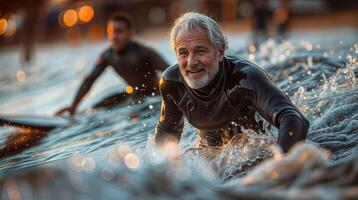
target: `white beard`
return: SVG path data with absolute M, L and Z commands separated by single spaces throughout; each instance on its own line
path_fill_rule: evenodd
M 190 88 L 194 89 L 198 89 L 202 88 L 206 86 L 214 79 L 216 74 L 217 74 L 219 70 L 218 66 L 217 68 L 214 68 L 213 71 L 205 73 L 202 77 L 194 79 L 195 78 L 190 78 L 183 73 L 186 73 L 181 71 L 182 77 L 183 75 L 184 80 Z
M 192 79 L 186 76 L 183 76 L 185 81 L 190 88 L 195 89 L 199 89 L 204 87 L 209 84 L 210 80 L 211 81 L 209 76 L 208 74 L 204 74 L 206 75 L 202 75 L 204 76 L 196 79 Z

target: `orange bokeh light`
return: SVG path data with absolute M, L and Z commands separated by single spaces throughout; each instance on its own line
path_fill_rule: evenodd
M 94 10 L 91 6 L 87 5 L 85 6 L 83 6 L 79 9 L 78 16 L 81 21 L 85 23 L 90 22 L 94 16 Z
M 69 27 L 73 26 L 77 23 L 78 19 L 78 16 L 76 11 L 72 9 L 70 9 L 66 11 L 63 16 L 63 22 L 65 26 Z
M 128 94 L 132 94 L 134 92 L 134 88 L 132 86 L 128 86 L 126 87 L 126 91 Z
M 8 24 L 6 19 L 2 18 L 0 20 L 0 35 L 4 34 L 6 32 Z

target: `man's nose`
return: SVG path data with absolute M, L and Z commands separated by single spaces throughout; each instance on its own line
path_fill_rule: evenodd
M 198 60 L 194 54 L 193 53 L 189 53 L 188 60 L 187 59 L 187 64 L 189 67 L 196 66 L 198 64 Z

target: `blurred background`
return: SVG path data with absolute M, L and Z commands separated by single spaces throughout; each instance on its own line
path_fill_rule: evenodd
M 266 69 L 280 89 L 286 92 L 293 101 L 310 120 L 311 127 L 308 139 L 331 151 L 333 161 L 341 161 L 350 158 L 357 160 L 357 111 L 358 45 L 358 0 L 158 0 L 91 0 L 87 1 L 71 0 L 2 0 L 0 4 L 0 115 L 13 114 L 30 114 L 53 115 L 58 109 L 71 103 L 80 84 L 92 69 L 98 57 L 110 44 L 107 40 L 106 21 L 114 11 L 124 11 L 132 16 L 135 27 L 135 39 L 153 48 L 171 64 L 175 63 L 176 59 L 170 47 L 169 32 L 174 20 L 187 11 L 197 11 L 208 15 L 219 21 L 229 42 L 228 53 L 242 56 Z M 203 181 L 195 170 L 191 175 L 193 167 L 185 168 L 174 166 L 165 168 L 161 158 L 151 157 L 144 152 L 154 169 L 144 169 L 146 161 L 137 157 L 137 149 L 142 150 L 154 143 L 149 140 L 160 113 L 160 96 L 135 105 L 117 109 L 110 112 L 102 111 L 80 115 L 78 122 L 64 129 L 60 128 L 41 136 L 21 133 L 9 127 L 0 127 L 0 150 L 7 152 L 12 138 L 19 138 L 23 145 L 22 152 L 0 159 L 0 199 L 168 199 L 180 196 L 184 199 L 222 199 L 225 192 L 220 181 Z M 245 194 L 258 195 L 265 194 L 264 199 L 294 199 L 293 194 L 300 199 L 304 193 L 309 196 L 305 199 L 345 199 L 335 195 L 343 193 L 342 187 L 356 185 L 346 192 L 357 196 L 356 174 L 352 174 L 342 166 L 342 173 L 325 172 L 317 174 L 339 177 L 349 182 L 326 182 L 326 178 L 321 179 L 330 187 L 322 187 L 311 173 L 327 164 L 311 164 L 321 160 L 325 161 L 319 150 L 313 152 L 302 147 L 304 153 L 294 155 L 317 155 L 290 160 L 292 166 L 301 166 L 305 170 L 287 172 L 286 167 L 278 163 L 272 169 L 284 168 L 283 177 L 300 177 L 299 182 L 307 178 L 308 185 L 299 190 L 295 179 L 282 182 L 285 186 L 289 185 L 295 193 L 291 192 L 280 193 L 282 187 L 274 187 L 278 194 L 266 193 L 258 183 L 258 192 L 237 187 L 244 194 L 237 199 L 250 199 Z M 84 111 L 93 103 L 114 91 L 124 91 L 127 85 L 111 68 L 107 68 L 93 86 L 77 110 Z M 229 146 L 218 163 L 225 163 L 219 168 L 230 176 L 244 162 L 236 147 Z M 181 143 L 183 149 L 194 146 L 196 130 L 189 126 L 185 131 Z M 16 136 L 29 136 L 35 140 L 35 146 L 29 146 L 25 139 Z M 140 116 L 128 117 L 137 110 L 141 111 Z M 230 187 L 226 196 L 235 199 Z M 206 168 L 199 166 L 197 171 L 202 172 Z M 277 172 L 273 171 L 273 178 L 278 177 Z M 253 142 L 252 149 L 257 149 L 257 145 Z M 357 172 L 356 168 L 351 167 L 352 171 Z M 14 139 L 16 151 L 18 146 Z
M 80 45 L 84 43 L 92 43 L 104 40 L 106 36 L 106 20 L 111 13 L 118 10 L 127 12 L 132 15 L 135 22 L 137 33 L 149 32 L 153 35 L 158 35 L 158 30 L 162 29 L 161 33 L 167 34 L 174 19 L 186 11 L 197 11 L 208 14 L 221 23 L 228 30 L 242 32 L 251 32 L 257 37 L 263 38 L 280 36 L 284 37 L 288 32 L 300 29 L 319 29 L 332 27 L 336 28 L 343 27 L 358 27 L 358 1 L 354 0 L 227 0 L 199 0 L 195 1 L 187 0 L 96 0 L 85 1 L 77 0 L 39 0 L 35 2 L 27 0 L 18 0 L 14 1 L 0 1 L 0 52 L 6 51 L 9 47 L 17 46 L 21 48 L 20 60 L 25 63 L 31 61 L 34 53 L 34 46 L 38 44 L 65 42 L 73 46 Z
M 0 113 L 7 113 L 28 112 L 35 113 L 52 113 L 62 105 L 70 103 L 80 82 L 90 71 L 102 51 L 109 45 L 107 41 L 106 24 L 108 17 L 115 11 L 127 12 L 133 18 L 136 39 L 155 49 L 171 64 L 177 62 L 170 48 L 169 39 L 170 28 L 176 18 L 187 11 L 196 11 L 207 14 L 217 20 L 221 24 L 229 42 L 229 52 L 242 55 L 256 62 L 254 53 L 259 52 L 260 44 L 265 44 L 269 41 L 262 53 L 270 53 L 266 47 L 273 49 L 279 47 L 273 42 L 282 43 L 286 41 L 297 42 L 293 46 L 301 45 L 308 51 L 323 49 L 332 50 L 335 46 L 356 43 L 358 32 L 358 1 L 354 0 L 201 0 L 194 1 L 190 0 L 91 0 L 87 1 L 71 0 L 39 0 L 35 2 L 30 0 L 0 1 L 0 85 Z M 105 73 L 86 97 L 91 98 L 104 89 L 112 86 L 124 85 L 122 80 L 112 72 Z M 56 87 L 40 92 L 39 88 L 52 85 Z M 25 100 L 33 104 L 29 106 L 22 104 Z M 332 44 L 332 48 L 322 47 L 328 43 Z M 261 67 L 266 62 L 257 62 Z M 272 58 L 280 58 L 278 54 Z M 343 44 L 343 40 L 349 41 Z

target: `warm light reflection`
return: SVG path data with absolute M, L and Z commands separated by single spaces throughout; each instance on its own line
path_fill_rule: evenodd
M 16 75 L 17 80 L 20 82 L 24 81 L 25 79 L 26 81 L 26 74 L 23 70 L 19 70 Z
M 254 45 L 250 44 L 248 47 L 250 52 L 253 53 L 256 51 L 256 47 Z
M 81 171 L 92 172 L 95 168 L 96 163 L 95 162 L 92 158 L 89 158 L 81 155 L 77 155 L 68 159 L 68 163 L 70 167 L 71 167 L 77 171 Z
M 162 85 L 163 83 L 163 78 L 160 78 L 159 83 L 159 85 Z
M 79 9 L 78 16 L 81 21 L 85 23 L 90 22 L 94 16 L 94 10 L 91 6 L 87 5 L 88 6 L 83 6 Z
M 128 153 L 124 158 L 124 162 L 127 167 L 131 169 L 136 169 L 138 168 L 140 163 L 139 160 L 138 156 L 133 153 Z
M 312 44 L 308 42 L 306 45 L 306 50 L 311 51 L 313 50 L 313 48 Z
M 276 146 L 274 146 L 270 148 L 273 149 L 273 159 L 277 161 L 282 159 L 283 155 L 281 148 Z
M 249 60 L 252 61 L 256 58 L 255 57 L 254 54 L 250 54 L 249 56 Z
M 161 146 L 161 150 L 164 155 L 171 160 L 174 161 L 179 158 L 181 154 L 180 149 L 179 143 L 177 139 L 174 137 L 167 137 Z
M 110 41 L 113 37 L 113 27 L 114 26 L 111 25 L 107 26 L 107 35 Z
M 66 11 L 63 16 L 63 22 L 65 26 L 69 27 L 73 26 L 77 23 L 78 19 L 78 16 L 76 11 L 72 9 L 70 9 Z
M 131 151 L 131 147 L 129 145 L 123 144 L 124 145 L 120 145 L 118 148 L 118 153 L 120 157 L 123 157 Z
M 4 34 L 6 32 L 8 25 L 8 23 L 6 19 L 2 18 L 0 20 L 0 35 Z
M 126 91 L 128 94 L 132 94 L 134 92 L 134 88 L 132 86 L 128 86 L 126 87 Z

